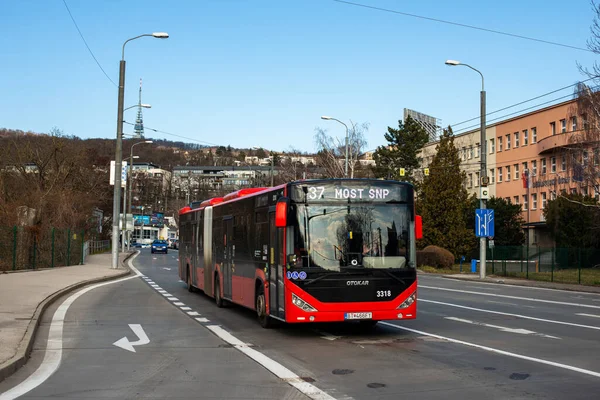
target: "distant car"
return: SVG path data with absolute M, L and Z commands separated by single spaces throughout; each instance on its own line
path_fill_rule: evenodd
M 174 249 L 178 249 L 178 239 L 171 239 L 169 245 L 170 248 Z
M 159 252 L 163 252 L 168 255 L 168 245 L 166 241 L 164 240 L 155 240 L 152 242 L 151 249 L 151 253 Z

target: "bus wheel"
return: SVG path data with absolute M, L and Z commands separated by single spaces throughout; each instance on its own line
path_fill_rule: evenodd
M 273 325 L 273 320 L 267 315 L 266 308 L 266 299 L 263 286 L 261 285 L 259 288 L 256 298 L 256 309 L 258 318 L 260 325 L 264 328 L 271 328 Z
M 192 282 L 192 278 L 190 272 L 189 265 L 187 268 L 187 288 L 189 292 L 196 292 L 196 288 L 193 286 Z
M 218 308 L 222 308 L 224 306 L 224 302 L 221 296 L 221 292 L 219 279 L 217 276 L 214 283 L 215 287 L 214 293 L 215 291 L 215 301 Z

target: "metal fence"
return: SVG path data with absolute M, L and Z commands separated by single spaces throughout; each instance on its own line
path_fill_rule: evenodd
M 84 248 L 84 230 L 61 228 L 40 229 L 37 227 L 21 226 L 5 227 L 0 227 L 0 271 L 47 268 L 83 264 L 85 255 Z
M 530 246 L 498 246 L 487 249 L 487 258 L 486 269 L 490 274 L 508 277 L 515 277 L 552 282 L 570 283 L 594 285 L 600 285 L 600 249 L 592 248 L 565 248 Z

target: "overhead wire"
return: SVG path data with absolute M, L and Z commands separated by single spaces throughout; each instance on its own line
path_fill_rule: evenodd
M 437 18 L 428 17 L 420 15 L 379 7 L 343 0 L 332 0 L 335 2 L 341 3 L 353 6 L 376 10 L 420 19 L 451 25 L 502 35 L 521 39 L 543 43 L 572 49 L 595 53 L 592 50 L 585 48 L 564 44 L 547 40 L 501 31 L 450 21 Z
M 188 140 L 196 142 L 203 144 L 208 144 L 214 146 L 224 146 L 222 145 L 210 142 L 200 140 L 180 135 L 165 131 L 144 126 L 144 130 L 150 130 L 159 133 Z M 123 123 L 131 125 L 135 125 L 136 124 L 127 121 L 123 121 Z
M 100 69 L 109 81 L 116 87 L 118 87 L 118 85 L 110 78 L 97 59 L 89 46 L 77 24 L 66 2 L 66 0 L 63 0 L 63 2 L 79 34 L 90 54 Z

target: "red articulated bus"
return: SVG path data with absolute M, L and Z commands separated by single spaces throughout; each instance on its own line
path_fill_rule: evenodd
M 255 310 L 262 327 L 269 327 L 274 319 L 290 323 L 357 321 L 371 327 L 381 320 L 415 319 L 416 315 L 417 276 L 416 269 L 416 240 L 422 237 L 421 217 L 414 214 L 414 186 L 405 182 L 365 179 L 323 179 L 296 181 L 275 187 L 242 189 L 224 196 L 193 203 L 180 210 L 179 275 L 190 291 L 201 290 L 214 299 L 219 308 L 227 301 Z

